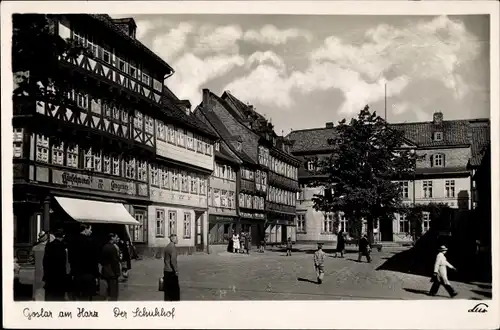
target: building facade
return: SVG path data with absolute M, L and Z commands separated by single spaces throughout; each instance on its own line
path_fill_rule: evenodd
M 245 105 L 226 91 L 221 98 L 206 89 L 203 92 L 203 101 L 194 113 L 211 125 L 231 151 L 241 161 L 237 175 L 237 208 L 238 220 L 234 227 L 238 231 L 251 231 L 253 245 L 257 245 L 266 237 L 267 241 L 272 244 L 280 243 L 286 241 L 287 237 L 295 237 L 295 195 L 298 190 L 297 173 L 298 161 L 290 154 L 289 141 L 275 134 L 270 124 L 250 106 Z
M 14 96 L 13 128 L 14 132 L 14 233 L 16 254 L 20 260 L 25 258 L 36 239 L 37 233 L 78 222 L 96 222 L 94 232 L 102 234 L 111 229 L 105 225 L 121 223 L 130 225 L 127 233 L 140 249 L 156 242 L 152 236 L 155 226 L 151 203 L 156 200 L 155 180 L 166 171 L 170 180 L 192 180 L 191 172 L 183 173 L 180 169 L 186 171 L 181 162 L 160 172 L 156 155 L 163 147 L 157 135 L 159 122 L 176 123 L 180 129 L 188 126 L 175 112 L 184 112 L 178 108 L 167 107 L 165 93 L 170 100 L 173 96 L 163 84 L 165 77 L 172 75 L 174 69 L 135 39 L 135 22 L 131 19 L 114 20 L 107 15 L 55 15 L 50 17 L 51 30 L 63 39 L 70 39 L 87 48 L 90 52 L 59 62 L 56 74 L 68 78 L 72 86 L 65 86 L 65 99 L 61 101 L 53 92 L 61 87 L 43 83 L 46 77 L 38 76 L 36 68 L 29 71 L 30 81 L 42 81 L 43 95 Z M 207 152 L 200 153 L 201 167 L 206 171 L 205 180 L 211 171 L 213 159 Z M 211 150 L 214 137 L 205 131 L 200 139 Z M 200 173 L 197 166 L 194 176 L 201 186 Z M 195 233 L 195 215 L 191 220 L 191 233 Z M 191 133 L 204 132 L 197 127 L 192 127 Z M 206 213 L 206 197 L 204 197 L 203 209 Z M 167 149 L 169 160 L 173 153 Z M 188 158 L 187 163 L 197 163 Z
M 472 174 L 467 166 L 470 160 L 479 157 L 478 151 L 488 140 L 489 120 L 458 120 L 444 121 L 442 113 L 436 112 L 431 122 L 390 124 L 391 128 L 404 131 L 405 142 L 403 147 L 412 149 L 421 157 L 418 161 L 414 177 L 401 181 L 404 204 L 409 205 L 437 203 L 443 203 L 457 210 L 469 210 L 473 207 L 472 186 Z M 314 167 L 315 160 L 332 154 L 334 150 L 330 142 L 335 139 L 335 126 L 328 122 L 325 128 L 294 131 L 288 137 L 293 142 L 292 153 L 303 161 L 299 174 L 299 182 L 302 189 L 298 196 L 297 209 L 297 229 L 298 241 L 335 241 L 339 228 L 348 232 L 348 224 L 342 214 L 326 214 L 314 210 L 312 199 L 315 194 L 322 193 L 322 187 L 309 187 L 308 183 L 319 176 Z M 375 240 L 387 242 L 406 242 L 412 240 L 409 221 L 404 215 L 396 214 L 392 222 L 374 223 Z M 423 212 L 422 232 L 428 231 L 430 225 L 430 214 Z M 484 138 L 479 139 L 473 134 L 474 130 Z M 366 231 L 366 223 L 361 231 Z

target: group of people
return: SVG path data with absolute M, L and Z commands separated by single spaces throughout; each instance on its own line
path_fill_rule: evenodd
M 247 232 L 241 231 L 239 235 L 237 232 L 233 232 L 233 234 L 230 240 L 229 241 L 228 251 L 232 251 L 234 253 L 243 253 L 250 254 L 252 241 L 252 237 L 250 232 Z
M 114 233 L 108 233 L 107 242 L 102 246 L 91 237 L 92 233 L 91 225 L 81 223 L 79 235 L 66 241 L 64 231 L 60 229 L 54 232 L 52 241 L 45 233 L 47 241 L 45 248 L 43 260 L 43 277 L 46 301 L 65 301 L 67 295 L 70 300 L 85 301 L 90 301 L 100 292 L 100 278 L 107 283 L 106 299 L 112 301 L 118 301 L 119 281 L 127 281 L 131 267 L 131 243 L 124 240 Z

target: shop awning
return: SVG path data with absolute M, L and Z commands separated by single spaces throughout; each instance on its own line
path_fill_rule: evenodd
M 79 222 L 86 223 L 97 223 L 118 224 L 139 225 L 138 221 L 134 219 L 126 209 L 123 204 L 117 203 L 94 201 L 82 199 L 78 199 L 63 197 L 55 197 L 55 198 L 62 208 L 67 212 L 70 217 Z

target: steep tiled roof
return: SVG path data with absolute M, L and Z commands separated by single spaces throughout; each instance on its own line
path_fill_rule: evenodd
M 243 151 L 238 151 L 233 147 L 229 141 L 232 140 L 232 136 L 225 126 L 216 114 L 212 111 L 203 108 L 203 104 L 202 104 L 196 108 L 195 113 L 195 117 L 203 116 L 206 120 L 211 126 L 211 130 L 216 132 L 223 140 L 227 141 L 227 145 L 231 150 L 234 153 L 244 161 L 254 165 L 256 163 Z M 212 97 L 216 95 L 211 93 Z
M 286 137 L 293 142 L 291 149 L 292 152 L 311 151 L 325 151 L 332 150 L 332 145 L 330 145 L 328 141 L 336 137 L 336 128 L 318 128 L 314 129 L 309 129 L 293 131 Z
M 125 41 L 130 43 L 140 50 L 144 52 L 160 64 L 167 68 L 170 72 L 174 72 L 173 68 L 155 53 L 145 46 L 138 40 L 130 36 L 126 33 L 118 26 L 114 23 L 112 18 L 106 14 L 87 14 L 91 17 L 101 22 L 110 29 L 125 39 Z
M 168 93 L 164 93 L 162 101 L 164 107 L 163 110 L 164 115 L 176 122 L 193 129 L 197 132 L 209 137 L 213 139 L 217 139 L 218 137 L 212 129 L 208 128 L 206 124 L 201 121 L 193 115 L 188 115 L 176 104 L 173 101 Z
M 391 124 L 390 126 L 395 129 L 404 131 L 405 137 L 420 147 L 429 147 L 450 146 L 465 145 L 470 144 L 470 139 L 468 135 L 469 131 L 469 120 L 454 120 L 450 121 L 444 121 L 439 126 L 431 122 L 425 122 L 405 123 Z M 433 141 L 433 134 L 437 131 L 443 132 L 443 141 Z
M 486 148 L 490 143 L 490 132 L 489 121 L 476 121 L 471 123 L 472 139 L 471 152 L 472 156 L 470 160 L 470 165 L 475 166 L 480 166 Z

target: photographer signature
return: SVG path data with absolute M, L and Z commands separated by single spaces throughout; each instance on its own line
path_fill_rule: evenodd
M 487 304 L 483 303 L 476 304 L 473 308 L 468 310 L 469 313 L 486 313 L 489 311 L 487 310 L 489 306 Z

